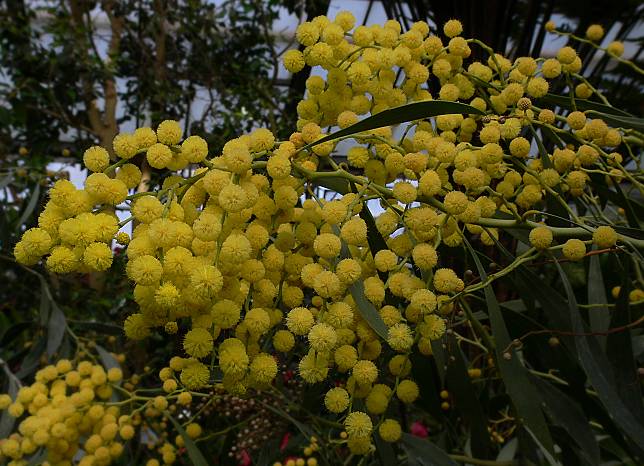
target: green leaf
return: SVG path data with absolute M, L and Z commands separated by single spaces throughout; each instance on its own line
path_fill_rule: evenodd
M 41 325 L 43 326 L 47 324 L 49 318 L 49 314 L 50 304 L 52 301 L 50 291 L 48 287 L 47 283 L 45 279 L 42 275 L 38 274 L 38 277 L 40 281 L 41 288 L 40 292 L 41 294 L 40 298 L 39 315 Z
M 392 444 L 384 441 L 379 435 L 374 435 L 374 441 L 379 462 L 383 466 L 388 466 L 393 465 L 398 463 L 396 455 L 394 450 Z
M 492 329 L 492 334 L 496 343 L 496 360 L 508 393 L 524 426 L 531 429 L 542 444 L 550 452 L 554 452 L 554 445 L 548 429 L 544 415 L 540 407 L 533 402 L 539 396 L 534 386 L 529 380 L 527 371 L 520 361 L 519 356 L 514 347 L 510 345 L 511 340 L 491 284 L 484 288 L 485 297 Z M 471 244 L 464 237 L 464 243 L 469 250 L 475 263 L 482 281 L 487 280 L 487 274 Z M 511 356 L 508 360 L 504 356 L 505 347 Z
M 107 370 L 114 368 L 120 368 L 120 364 L 113 355 L 100 345 L 97 344 L 95 347 L 98 354 L 101 360 L 103 367 Z
M 593 307 L 588 310 L 589 316 L 590 327 L 593 332 L 603 332 L 608 329 L 610 322 L 610 315 L 607 305 L 607 300 L 599 255 L 592 255 L 589 262 L 588 281 L 588 304 L 601 304 L 602 306 Z M 601 346 L 605 348 L 605 337 L 600 337 Z
M 42 465 L 45 461 L 47 459 L 48 453 L 46 449 L 42 448 L 41 447 L 31 458 L 27 466 L 33 466 Z
M 31 197 L 25 209 L 22 214 L 17 223 L 18 230 L 29 218 L 32 214 L 39 201 L 40 197 L 40 185 L 36 184 L 34 189 L 31 195 Z
M 304 149 L 335 139 L 378 128 L 427 118 L 440 115 L 449 114 L 474 114 L 481 115 L 484 113 L 469 105 L 461 103 L 455 102 L 435 100 L 428 101 L 416 102 L 388 109 L 360 121 L 346 128 L 331 134 L 305 146 Z
M 46 349 L 48 357 L 51 357 L 61 345 L 67 327 L 65 315 L 53 301 L 51 304 L 51 313 L 49 317 L 47 328 L 47 344 Z
M 608 359 L 601 350 L 597 339 L 591 336 L 581 334 L 587 333 L 580 316 L 575 296 L 572 287 L 559 263 L 554 261 L 558 270 L 567 295 L 570 318 L 573 332 L 579 336 L 574 336 L 580 362 L 590 382 L 597 392 L 598 396 L 616 423 L 632 440 L 636 445 L 641 444 L 641 440 L 644 439 L 644 427 L 636 418 L 620 397 L 613 381 L 613 376 Z
M 17 338 L 20 334 L 26 330 L 31 328 L 35 323 L 28 321 L 26 322 L 19 322 L 7 328 L 0 338 L 0 348 L 8 348 L 10 343 Z
M 575 401 L 549 383 L 533 375 L 532 379 L 537 388 L 546 411 L 555 424 L 560 425 L 580 448 L 580 452 L 590 464 L 595 465 L 599 464 L 600 456 L 599 447 L 596 441 L 595 436 L 583 411 Z
M 407 433 L 403 433 L 401 441 L 403 448 L 408 456 L 408 464 L 411 466 L 457 466 L 457 463 L 450 458 L 448 454 L 428 440 L 417 437 Z
M 618 195 L 623 201 L 624 205 L 625 213 L 630 227 L 636 229 L 640 229 L 640 219 L 644 217 L 636 209 L 637 203 L 629 197 L 625 195 L 619 184 L 615 183 L 614 185 Z
M 442 365 L 435 356 L 439 350 L 443 352 L 440 340 L 436 340 L 431 343 L 434 351 L 434 357 L 430 358 L 415 351 L 410 356 L 412 377 L 419 386 L 420 393 L 420 397 L 417 404 L 426 411 L 434 418 L 439 420 L 444 418 L 444 412 L 440 409 L 441 399 L 439 395 L 439 391 L 444 385 L 442 377 L 438 370 L 440 365 L 440 371 L 444 372 Z
M 259 401 L 263 406 L 288 421 L 294 426 L 308 439 L 314 436 L 314 432 L 311 428 L 304 424 L 298 421 L 289 414 L 283 410 L 278 407 L 280 406 L 274 406 L 270 404 Z
M 612 115 L 603 112 L 592 110 L 586 112 L 587 116 L 595 117 L 599 117 L 612 126 L 621 128 L 626 129 L 634 129 L 638 131 L 644 131 L 644 119 L 630 116 Z
M 365 201 L 359 215 L 365 222 L 367 227 L 367 238 L 370 251 L 373 256 L 381 250 L 388 249 L 386 242 L 378 230 L 376 226 L 375 220 Z
M 583 99 L 579 99 L 575 98 L 575 103 L 577 110 L 582 111 L 591 110 L 616 115 L 620 115 L 624 117 L 633 117 L 629 113 L 617 108 L 600 103 Z M 569 109 L 571 108 L 569 96 L 561 96 L 549 93 L 540 100 L 565 108 Z
M 633 356 L 634 352 L 631 335 L 631 329 L 620 332 L 613 332 L 606 338 L 606 352 L 614 377 L 615 384 L 619 394 L 631 413 L 638 419 L 644 419 L 644 407 L 642 403 L 641 385 L 637 373 L 638 366 Z M 629 300 L 630 286 L 633 273 L 631 269 L 631 260 L 626 260 L 623 267 L 619 272 L 623 278 L 619 295 L 609 326 L 611 328 L 618 328 L 628 325 L 636 318 L 632 316 Z
M 44 336 L 36 339 L 30 348 L 29 352 L 21 362 L 20 369 L 16 374 L 19 379 L 23 379 L 32 374 L 40 364 L 41 357 L 46 349 L 46 340 Z
M 350 192 L 349 185 L 346 179 L 338 177 L 327 177 L 316 180 L 316 184 L 324 187 L 334 192 L 344 195 Z
M 208 466 L 208 463 L 202 453 L 191 438 L 187 434 L 179 422 L 170 414 L 166 412 L 165 415 L 171 422 L 175 428 L 178 434 L 182 436 L 188 455 L 193 466 Z
M 454 360 L 448 364 L 445 383 L 448 390 L 453 394 L 455 401 L 454 405 L 459 411 L 470 426 L 471 432 L 471 445 L 473 456 L 483 458 L 487 458 L 492 448 L 489 434 L 487 430 L 487 419 L 483 411 L 481 403 L 468 374 L 464 359 L 455 337 L 452 334 L 448 339 L 448 346 L 453 349 L 450 354 Z
M 386 341 L 388 336 L 388 329 L 379 313 L 370 301 L 365 297 L 364 290 L 364 285 L 361 279 L 348 287 L 361 315 L 373 330 L 382 338 Z
M 496 461 L 509 461 L 514 459 L 516 455 L 518 448 L 519 443 L 517 438 L 515 437 L 505 444 L 496 457 Z
M 6 390 L 3 391 L 10 396 L 12 400 L 15 400 L 20 386 L 20 381 L 10 370 L 3 361 L 2 366 L 6 375 L 7 375 L 8 383 Z M 11 416 L 7 410 L 4 410 L 0 416 L 0 439 L 4 439 L 8 438 L 12 431 L 16 420 L 13 416 Z
M 373 330 L 382 338 L 386 341 L 388 336 L 388 329 L 378 311 L 369 300 L 368 301 L 364 293 L 364 284 L 362 280 L 359 280 L 348 287 L 361 315 Z M 351 254 L 345 241 L 341 241 L 341 251 L 340 256 L 343 258 L 350 258 Z M 339 235 L 339 229 L 334 226 L 335 235 Z
M 554 189 L 559 196 L 555 196 L 549 192 L 546 192 L 546 204 L 548 213 L 553 214 L 552 221 L 548 222 L 553 226 L 562 227 L 566 227 L 570 226 L 569 218 L 569 214 L 562 204 L 556 198 L 563 199 L 563 197 L 559 187 L 555 187 Z M 551 168 L 552 164 L 543 143 L 533 127 L 530 125 L 530 129 L 536 142 L 541 158 L 541 160 L 545 168 Z
M 539 440 L 535 434 L 531 429 L 526 426 L 524 426 L 529 435 L 539 448 L 539 450 L 544 456 L 547 462 L 551 466 L 561 466 L 561 464 L 556 460 L 552 454 Z
M 602 207 L 609 201 L 624 209 L 630 227 L 636 230 L 640 230 L 638 218 L 644 218 L 644 205 L 640 204 L 636 199 L 626 197 L 618 184 L 614 184 L 616 190 L 614 191 L 607 187 L 604 180 L 603 175 L 592 173 L 590 176 L 593 187 L 602 201 Z
M 1 179 L 0 180 L 0 190 L 1 190 L 8 186 L 13 180 L 13 175 L 10 173 L 6 175 Z
M 97 332 L 98 333 L 105 334 L 114 335 L 118 336 L 123 334 L 123 330 L 122 326 L 117 325 L 103 322 L 83 321 L 77 321 L 73 321 L 73 325 L 77 326 L 81 326 L 85 329 Z

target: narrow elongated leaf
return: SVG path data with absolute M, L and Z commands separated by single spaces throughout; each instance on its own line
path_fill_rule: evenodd
M 47 458 L 48 455 L 47 450 L 43 449 L 39 449 L 31 458 L 29 461 L 28 466 L 35 466 L 42 465 Z
M 388 329 L 378 311 L 370 301 L 366 297 L 364 293 L 364 286 L 363 281 L 359 280 L 349 287 L 352 296 L 358 308 L 360 314 L 374 331 L 382 338 L 386 340 L 388 336 Z
M 570 226 L 568 211 L 560 204 L 555 196 L 549 192 L 546 192 L 546 198 L 547 212 L 554 215 L 549 222 L 551 225 L 559 227 L 565 227 Z M 530 129 L 536 142 L 540 154 L 541 160 L 545 168 L 551 168 L 552 164 L 542 141 L 532 126 L 530 126 Z M 559 198 L 563 198 L 559 187 L 555 187 L 554 190 L 560 195 Z
M 599 112 L 627 117 L 632 117 L 632 115 L 620 109 L 597 102 L 584 99 L 579 99 L 575 98 L 575 105 L 579 111 L 593 110 Z M 563 96 L 549 93 L 540 99 L 561 107 L 570 109 L 570 98 L 567 96 Z
M 393 465 L 398 463 L 397 458 L 395 452 L 391 443 L 385 442 L 379 435 L 375 435 L 374 440 L 378 459 L 381 466 L 386 466 Z
M 626 216 L 630 227 L 636 229 L 640 228 L 640 219 L 644 217 L 638 214 L 636 210 L 636 202 L 631 200 L 630 197 L 626 196 L 621 188 L 619 184 L 615 183 L 614 186 L 616 191 L 618 195 L 623 201 Z
M 343 195 L 348 193 L 350 191 L 349 186 L 346 179 L 338 177 L 327 177 L 316 180 L 316 184 L 324 187 L 332 191 Z
M 496 343 L 496 359 L 507 391 L 525 427 L 529 428 L 549 452 L 554 452 L 553 442 L 548 429 L 544 415 L 541 409 L 534 401 L 538 397 L 538 393 L 528 377 L 528 372 L 519 360 L 519 356 L 513 347 L 509 350 L 511 357 L 506 359 L 503 353 L 504 349 L 510 346 L 511 341 L 497 300 L 491 285 L 484 287 L 485 296 L 492 329 L 492 333 Z M 476 253 L 467 239 L 464 239 L 464 243 L 469 250 L 475 263 L 482 281 L 487 280 L 487 274 Z
M 588 304 L 600 304 L 601 306 L 589 308 L 589 315 L 590 327 L 593 332 L 603 332 L 608 329 L 610 321 L 610 314 L 607 306 L 607 302 L 599 255 L 590 256 L 588 278 Z M 600 337 L 601 346 L 605 349 L 605 337 Z
M 408 456 L 408 462 L 409 466 L 457 466 L 457 463 L 450 458 L 448 454 L 427 439 L 423 439 L 404 432 L 401 439 L 403 448 Z
M 314 435 L 314 431 L 310 427 L 303 423 L 298 421 L 289 414 L 283 410 L 278 407 L 280 406 L 274 406 L 268 403 L 260 402 L 262 405 L 279 416 L 287 420 L 301 432 L 306 438 L 310 438 Z
M 104 322 L 82 321 L 75 321 L 72 323 L 76 326 L 81 326 L 85 329 L 95 331 L 99 333 L 107 334 L 112 335 L 123 335 L 123 330 L 122 326 L 117 325 Z
M 547 463 L 551 466 L 562 466 L 561 463 L 556 460 L 553 455 L 540 441 L 533 431 L 528 427 L 525 428 L 529 435 L 539 448 L 539 449 L 544 456 Z
M 0 190 L 3 189 L 10 184 L 13 180 L 13 175 L 10 173 L 1 178 L 0 181 Z
M 9 411 L 5 410 L 0 414 L 0 439 L 4 439 L 8 438 L 13 429 L 16 419 L 7 412 Z M 8 386 L 4 392 L 10 396 L 12 400 L 15 400 L 20 387 L 20 383 L 18 379 L 9 369 L 5 363 L 3 363 L 3 368 L 8 380 Z
M 362 280 L 359 280 L 348 287 L 361 315 L 373 330 L 382 338 L 386 341 L 388 334 L 388 329 L 378 311 L 366 297 L 364 293 L 364 284 Z M 341 252 L 340 254 L 342 258 L 350 258 L 351 256 L 348 246 L 345 241 L 341 241 Z M 334 226 L 335 235 L 339 235 L 339 229 Z
M 439 395 L 439 391 L 444 385 L 442 376 L 443 370 L 442 363 L 434 358 L 429 358 L 417 352 L 415 352 L 410 355 L 412 377 L 418 385 L 420 390 L 420 397 L 417 403 L 436 419 L 440 419 L 444 417 L 444 412 L 440 409 L 441 399 Z M 442 352 L 442 347 L 440 341 L 432 341 L 435 356 L 439 347 Z M 439 365 L 441 374 L 439 374 Z
M 307 148 L 342 137 L 386 126 L 394 125 L 446 114 L 473 114 L 480 115 L 484 113 L 469 105 L 461 103 L 455 102 L 435 100 L 416 102 L 388 109 L 360 121 L 346 128 L 331 134 L 312 143 L 304 147 Z
M 7 348 L 10 343 L 27 329 L 31 328 L 35 324 L 32 322 L 19 322 L 7 328 L 0 338 L 0 348 Z
M 600 458 L 600 452 L 595 436 L 583 411 L 575 401 L 549 383 L 533 375 L 532 379 L 537 388 L 546 411 L 555 424 L 560 425 L 580 448 L 580 452 L 590 464 L 595 465 L 599 464 Z
M 633 441 L 638 446 L 644 438 L 644 427 L 636 418 L 620 397 L 613 381 L 613 376 L 608 359 L 602 351 L 596 339 L 592 336 L 582 335 L 586 330 L 580 317 L 575 296 L 569 281 L 559 263 L 554 261 L 558 270 L 567 295 L 572 329 L 577 335 L 575 341 L 578 351 L 580 362 L 598 396 L 617 424 Z
M 38 275 L 40 282 L 41 288 L 40 305 L 39 312 L 40 324 L 43 326 L 47 324 L 49 318 L 49 314 L 50 304 L 52 302 L 49 288 L 45 279 L 41 274 Z
M 27 220 L 32 214 L 37 205 L 40 198 L 40 185 L 36 184 L 31 195 L 31 197 L 25 209 L 22 214 L 17 223 L 17 228 L 20 228 Z
M 515 458 L 518 448 L 519 443 L 517 438 L 515 437 L 503 446 L 496 458 L 496 461 L 507 461 L 512 460 Z
M 177 431 L 182 437 L 189 457 L 192 465 L 197 466 L 208 466 L 208 463 L 202 453 L 191 438 L 187 434 L 179 422 L 170 414 L 166 412 L 165 415 L 171 422 Z
M 100 345 L 97 344 L 95 347 L 98 353 L 101 360 L 103 366 L 107 370 L 114 368 L 120 368 L 120 364 L 113 355 Z
M 39 365 L 42 356 L 46 349 L 46 338 L 43 336 L 36 339 L 32 345 L 28 353 L 22 361 L 20 369 L 15 375 L 21 380 L 33 373 Z
M 638 219 L 640 218 L 644 218 L 644 206 L 635 199 L 631 198 L 627 198 L 617 184 L 615 185 L 616 191 L 608 188 L 603 180 L 603 175 L 591 173 L 590 175 L 592 182 L 593 188 L 602 201 L 602 207 L 609 201 L 624 209 L 630 227 L 636 230 L 640 230 Z
M 47 343 L 46 350 L 49 357 L 53 355 L 60 346 L 66 330 L 66 320 L 64 314 L 56 304 L 52 302 L 51 305 L 51 313 L 49 317 L 47 328 Z
M 453 358 L 453 362 L 450 363 L 446 372 L 446 386 L 453 395 L 455 400 L 455 407 L 459 410 L 470 426 L 471 434 L 471 447 L 473 455 L 478 458 L 487 458 L 490 451 L 492 450 L 489 433 L 487 429 L 487 420 L 480 402 L 472 384 L 466 368 L 465 362 L 461 351 L 453 334 L 449 339 L 449 347 L 455 349 L 449 353 Z
M 614 225 L 613 228 L 618 233 L 635 239 L 644 240 L 644 230 L 640 229 L 636 229 L 617 225 Z M 641 217 L 644 218 L 644 215 Z
M 601 118 L 607 123 L 613 126 L 625 129 L 634 129 L 640 131 L 644 131 L 644 119 L 630 116 L 615 115 L 607 114 L 608 113 L 592 110 L 585 112 L 588 116 Z
M 644 419 L 644 408 L 642 401 L 641 385 L 637 373 L 637 364 L 633 357 L 634 353 L 630 329 L 622 332 L 615 332 L 609 335 L 606 340 L 606 353 L 614 375 L 614 380 L 619 394 L 627 407 L 637 419 Z M 631 262 L 627 260 L 624 267 L 621 271 L 623 279 L 616 306 L 609 324 L 610 328 L 618 328 L 629 324 L 634 320 L 632 316 L 629 302 L 630 282 L 632 274 L 630 266 Z
M 387 249 L 387 245 L 385 240 L 378 230 L 373 216 L 366 203 L 364 203 L 359 215 L 365 222 L 367 226 L 367 238 L 371 254 L 374 255 L 381 250 Z
M 566 311 L 567 307 L 567 303 L 557 290 L 553 288 L 527 267 L 522 265 L 517 267 L 511 276 L 515 282 L 519 285 L 525 302 L 528 297 L 540 303 L 548 322 L 549 326 L 559 330 L 570 331 L 571 327 L 569 316 Z M 576 350 L 574 343 L 571 337 L 563 336 L 560 339 L 571 353 L 575 354 Z M 504 255 L 510 260 L 516 259 L 500 242 L 495 240 L 495 244 Z

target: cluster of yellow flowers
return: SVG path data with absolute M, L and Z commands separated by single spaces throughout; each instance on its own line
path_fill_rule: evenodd
M 274 381 L 282 354 L 298 354 L 298 375 L 309 384 L 328 384 L 323 405 L 343 419 L 349 449 L 358 455 L 370 452 L 374 430 L 388 443 L 401 438 L 401 423 L 386 416 L 392 403 L 413 404 L 420 392 L 411 375 L 410 353 L 432 354 L 432 342 L 444 335 L 455 295 L 468 291 L 463 281 L 452 268 L 441 267 L 437 247 L 461 245 L 465 230 L 492 246 L 502 227 L 516 221 L 492 218 L 499 211 L 519 219 L 542 202 L 546 193 L 560 193 L 559 198 L 584 196 L 591 168 L 617 180 L 624 176 L 621 154 L 609 151 L 621 143 L 623 133 L 576 110 L 564 116 L 534 106 L 531 100 L 546 96 L 550 79 L 577 74 L 582 64 L 574 49 L 564 46 L 553 59 L 522 57 L 513 62 L 498 54 L 466 64 L 472 46 L 486 47 L 476 40 L 461 37 L 462 25 L 451 20 L 442 28 L 447 40 L 431 33 L 427 23 L 417 22 L 404 34 L 398 22 L 355 27 L 353 15 L 343 11 L 332 21 L 323 15 L 297 27 L 297 40 L 306 48 L 285 53 L 284 66 L 294 73 L 309 65 L 326 69 L 326 77 L 312 76 L 306 81 L 307 95 L 299 104 L 297 129 L 287 141 L 277 141 L 271 132 L 261 128 L 226 143 L 221 154 L 209 155 L 206 141 L 195 135 L 182 140 L 181 126 L 172 120 L 115 137 L 112 150 L 120 160 L 111 166 L 109 150 L 92 146 L 83 157 L 90 174 L 81 190 L 64 180 L 55 183 L 37 227 L 26 232 L 14 251 L 18 261 L 32 266 L 42 259 L 53 273 L 105 271 L 112 263 L 112 239 L 127 245 L 127 271 L 140 312 L 129 316 L 123 326 L 129 339 L 143 339 L 155 331 L 182 335 L 186 358 L 174 357 L 162 378 L 169 389 L 177 388 L 173 373 L 188 391 L 219 383 L 233 395 L 267 387 Z M 344 164 L 336 163 L 336 140 L 314 144 L 335 126 L 345 128 L 368 116 L 399 105 L 432 99 L 426 82 L 436 80 L 441 101 L 464 101 L 485 115 L 450 114 L 408 124 L 400 137 L 388 126 L 355 135 Z M 538 250 L 561 249 L 567 259 L 582 260 L 589 242 L 574 238 L 554 247 L 553 229 L 529 221 L 531 244 Z M 141 181 L 141 172 L 131 159 L 143 153 L 149 166 L 176 172 L 196 163 L 190 178 L 174 174 L 165 178 L 160 191 L 129 194 Z M 536 156 L 524 130 L 533 127 L 567 132 L 577 141 L 543 157 Z M 355 190 L 332 200 L 319 199 L 310 187 L 331 176 L 351 184 Z M 387 248 L 375 251 L 370 248 L 366 199 L 379 199 L 385 211 L 374 220 Z M 621 238 L 611 226 L 588 227 L 593 243 L 602 248 L 612 248 Z M 129 204 L 135 225 L 131 239 L 120 228 L 113 206 Z M 9 457 L 23 450 L 27 435 L 2 449 Z M 583 81 L 575 89 L 577 96 L 588 97 L 596 91 Z M 353 409 L 356 399 L 363 399 L 364 412 Z
M 61 359 L 54 365 L 49 365 L 38 371 L 32 386 L 21 386 L 13 397 L 8 394 L 0 394 L 0 411 L 6 410 L 10 417 L 19 420 L 15 432 L 5 439 L 0 439 L 0 463 L 12 466 L 27 466 L 35 458 L 43 458 L 41 464 L 55 466 L 106 466 L 120 459 L 126 442 L 135 438 L 147 446 L 149 459 L 145 462 L 146 466 L 175 463 L 179 451 L 185 447 L 184 435 L 193 440 L 202 435 L 202 428 L 197 422 L 185 422 L 184 433 L 169 439 L 170 428 L 164 414 L 189 410 L 193 401 L 193 394 L 180 388 L 171 368 L 162 369 L 159 374 L 163 384 L 158 396 L 143 396 L 134 389 L 141 379 L 135 374 L 127 380 L 123 378 L 122 369 L 115 367 L 106 370 L 100 365 L 86 360 L 78 362 Z M 170 363 L 174 367 L 176 363 L 175 358 Z M 196 392 L 194 396 L 207 396 Z
M 83 456 L 77 464 L 85 466 L 94 465 L 108 465 L 119 458 L 124 450 L 123 442 L 133 438 L 135 431 L 132 419 L 127 415 L 122 415 L 119 406 L 109 402 L 113 393 L 113 385 L 122 381 L 121 369 L 111 368 L 106 372 L 102 366 L 83 361 L 76 364 L 63 358 L 54 365 L 47 366 L 37 372 L 33 385 L 20 387 L 14 399 L 6 394 L 0 395 L 0 410 L 7 410 L 10 416 L 21 419 L 16 431 L 6 439 L 0 439 L 0 461 L 6 459 L 11 466 L 27 465 L 29 461 L 25 459 L 42 449 L 46 451 L 46 462 L 57 465 L 71 465 L 75 457 Z

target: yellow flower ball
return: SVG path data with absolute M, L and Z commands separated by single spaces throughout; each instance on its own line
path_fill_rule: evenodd
M 157 129 L 156 134 L 159 142 L 166 145 L 175 145 L 180 142 L 183 131 L 178 121 L 172 120 L 165 120 L 160 123 Z
M 597 24 L 591 24 L 586 30 L 586 37 L 590 40 L 594 42 L 599 42 L 603 38 L 604 34 L 604 29 L 601 25 Z
M 386 419 L 381 423 L 378 431 L 380 436 L 384 441 L 389 442 L 394 442 L 398 441 L 401 437 L 402 431 L 400 424 L 397 420 L 391 419 Z
M 150 327 L 148 323 L 147 323 L 143 314 L 137 313 L 131 315 L 125 320 L 124 325 L 124 332 L 127 337 L 132 340 L 142 340 L 150 335 Z
M 208 384 L 210 375 L 208 367 L 196 360 L 189 360 L 185 367 L 181 370 L 180 379 L 183 385 L 190 390 L 196 390 L 203 387 Z
M 546 249 L 551 245 L 553 240 L 553 236 L 551 230 L 545 226 L 541 226 L 535 228 L 530 231 L 529 236 L 529 240 L 531 245 L 537 249 L 541 250 Z
M 586 253 L 586 247 L 582 240 L 576 239 L 569 239 L 564 245 L 562 250 L 563 254 L 566 259 L 574 261 L 578 261 L 583 259 Z
M 319 323 L 316 324 L 309 330 L 307 338 L 312 348 L 317 351 L 328 351 L 332 349 L 336 346 L 337 336 L 335 329 L 327 324 Z
M 168 146 L 161 143 L 155 143 L 147 149 L 146 158 L 150 166 L 154 168 L 161 169 L 166 168 L 171 162 L 173 158 L 173 155 L 171 150 Z
M 618 57 L 622 56 L 624 52 L 624 45 L 622 42 L 618 41 L 614 41 L 607 45 L 607 52 Z
M 612 227 L 608 226 L 599 226 L 593 233 L 592 239 L 594 244 L 601 249 L 614 247 L 618 239 L 616 231 Z
M 416 188 L 411 183 L 407 182 L 398 182 L 394 184 L 393 190 L 393 194 L 395 198 L 399 201 L 404 204 L 410 204 L 416 200 L 417 196 L 417 192 Z
M 185 139 L 181 145 L 181 154 L 191 163 L 198 163 L 204 161 L 208 154 L 208 147 L 207 143 L 204 139 L 199 136 L 193 135 Z
M 112 144 L 115 154 L 119 157 L 125 159 L 129 159 L 133 157 L 137 153 L 139 146 L 136 138 L 134 135 L 126 133 L 121 133 L 114 137 Z
M 388 343 L 390 347 L 396 351 L 408 351 L 412 347 L 414 340 L 413 334 L 409 326 L 403 323 L 397 323 L 388 329 L 387 343 Z
M 378 376 L 378 370 L 374 363 L 370 361 L 366 360 L 361 360 L 356 362 L 352 369 L 352 375 L 357 383 L 360 385 L 368 385 L 373 384 L 376 380 Z
M 280 352 L 287 353 L 293 349 L 295 343 L 295 339 L 292 333 L 286 330 L 278 330 L 273 337 L 273 345 L 275 349 Z
M 373 425 L 371 419 L 365 412 L 355 411 L 349 414 L 348 414 L 344 422 L 344 426 L 349 438 L 366 438 L 370 436 L 373 429 Z
M 85 151 L 83 155 L 83 161 L 85 165 L 90 171 L 95 172 L 101 172 L 105 170 L 109 165 L 110 160 L 109 157 L 109 153 L 103 147 L 97 146 L 92 146 Z
M 288 72 L 295 73 L 300 71 L 304 68 L 305 64 L 304 57 L 299 50 L 294 49 L 286 52 L 283 58 L 283 63 Z
M 396 396 L 404 403 L 409 404 L 414 402 L 418 398 L 419 394 L 419 390 L 418 386 L 414 381 L 407 379 L 400 381 L 396 390 Z
M 271 383 L 277 374 L 278 369 L 276 361 L 274 357 L 268 354 L 263 353 L 254 357 L 250 365 L 250 376 L 256 383 L 265 384 Z
M 447 193 L 444 199 L 444 205 L 446 210 L 449 214 L 456 215 L 462 214 L 466 209 L 468 205 L 468 201 L 467 197 L 463 192 L 457 191 L 451 191 Z
M 446 22 L 443 26 L 443 31 L 446 36 L 451 38 L 460 35 L 463 31 L 463 27 L 460 21 L 455 19 L 451 19 Z
M 97 271 L 106 271 L 111 265 L 113 256 L 112 251 L 108 245 L 104 243 L 94 242 L 87 246 L 83 254 L 83 263 L 92 270 Z
M 458 292 L 462 291 L 464 284 L 462 280 L 458 278 L 456 274 L 452 269 L 446 268 L 442 268 L 435 271 L 433 282 L 435 289 L 443 293 Z
M 337 414 L 342 412 L 347 409 L 350 399 L 348 392 L 344 388 L 336 387 L 329 390 L 325 395 L 324 400 L 324 404 L 327 409 L 331 412 Z
M 205 357 L 213 351 L 213 338 L 211 333 L 207 329 L 201 328 L 194 328 L 185 334 L 183 345 L 184 349 L 188 355 L 198 359 Z

